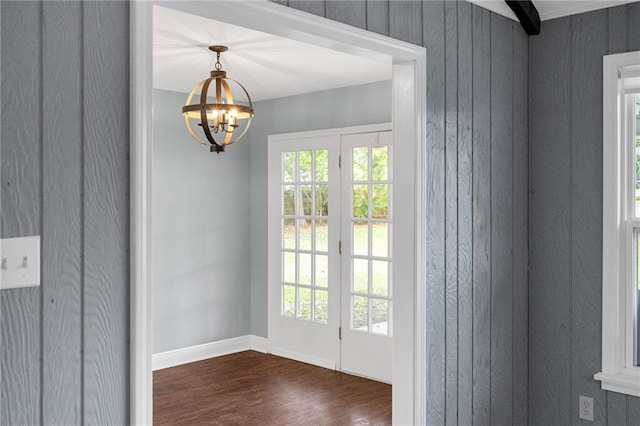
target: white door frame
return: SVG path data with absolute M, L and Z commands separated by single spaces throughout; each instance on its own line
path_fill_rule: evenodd
M 394 282 L 396 286 L 395 298 L 405 300 L 413 309 L 394 313 L 393 374 L 393 424 L 424 424 L 426 403 L 426 292 L 425 263 L 426 181 L 426 52 L 424 48 L 266 1 L 232 1 L 208 0 L 197 2 L 186 1 L 136 0 L 131 5 L 130 33 L 131 39 L 131 149 L 131 205 L 130 362 L 130 423 L 136 425 L 152 424 L 152 382 L 151 249 L 150 232 L 152 136 L 152 12 L 155 4 L 302 41 L 365 57 L 393 57 L 392 119 L 394 130 L 394 162 L 403 167 L 395 167 L 394 186 L 405 190 L 396 190 L 394 200 L 394 222 L 413 223 L 405 232 L 394 232 Z

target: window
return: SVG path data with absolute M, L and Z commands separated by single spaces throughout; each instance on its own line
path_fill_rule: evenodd
M 631 199 L 631 213 L 626 221 L 626 232 L 631 240 L 627 256 L 627 262 L 631 267 L 631 275 L 628 280 L 633 294 L 631 298 L 633 311 L 630 316 L 633 320 L 632 335 L 632 343 L 633 353 L 632 358 L 634 366 L 640 366 L 640 249 L 640 132 L 640 83 L 624 94 L 625 109 L 623 114 L 626 124 L 626 132 L 625 139 L 631 148 L 631 155 L 630 174 L 633 180 Z
M 604 57 L 603 111 L 603 300 L 602 371 L 594 376 L 601 381 L 602 389 L 640 396 L 640 329 L 639 325 L 640 307 L 640 51 Z
M 282 164 L 281 171 L 282 208 L 280 212 L 282 223 L 282 300 L 281 315 L 323 323 L 327 323 L 328 317 L 329 247 L 328 242 L 329 184 L 328 149 L 286 150 L 281 155 Z

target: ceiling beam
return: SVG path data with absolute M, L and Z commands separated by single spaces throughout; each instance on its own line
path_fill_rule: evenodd
M 525 32 L 529 35 L 538 35 L 540 32 L 540 18 L 537 9 L 531 0 L 520 0 L 522 1 L 504 0 L 515 14 L 519 20 Z

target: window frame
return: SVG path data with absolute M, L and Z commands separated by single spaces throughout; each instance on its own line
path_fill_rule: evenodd
M 635 144 L 628 146 L 630 123 L 626 120 L 628 107 L 625 103 L 622 72 L 631 68 L 640 70 L 640 51 L 604 56 L 603 61 L 603 214 L 602 337 L 602 371 L 593 377 L 601 382 L 602 389 L 640 397 L 640 366 L 635 365 L 634 354 L 636 326 L 637 273 L 634 258 L 637 254 L 633 234 L 640 231 L 640 217 L 636 217 L 633 192 L 635 187 L 635 169 L 630 170 L 635 151 Z

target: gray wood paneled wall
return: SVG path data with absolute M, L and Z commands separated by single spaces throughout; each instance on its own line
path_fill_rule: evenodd
M 541 34 L 530 39 L 529 86 L 530 196 L 529 200 L 530 240 L 529 407 L 530 425 L 563 425 L 578 424 L 578 396 L 582 395 L 594 397 L 594 424 L 625 425 L 638 425 L 640 421 L 640 399 L 602 390 L 592 375 L 601 370 L 602 181 L 602 55 L 640 50 L 640 2 L 627 5 L 543 22 Z
M 2 291 L 0 424 L 125 424 L 128 419 L 128 199 L 129 23 L 127 2 L 1 2 L 2 19 L 2 237 L 42 234 L 43 280 L 41 288 Z M 525 424 L 527 418 L 528 354 L 527 216 L 528 156 L 527 103 L 528 41 L 518 24 L 465 2 L 422 1 L 280 1 L 282 4 L 424 46 L 428 51 L 427 218 L 428 345 L 429 389 L 427 406 L 428 424 Z
M 42 242 L 42 284 L 39 288 L 4 290 L 0 293 L 0 368 L 0 424 L 13 425 L 61 424 L 126 424 L 128 420 L 129 194 L 129 8 L 127 2 L 1 2 L 2 117 L 1 122 L 2 238 L 41 234 Z

